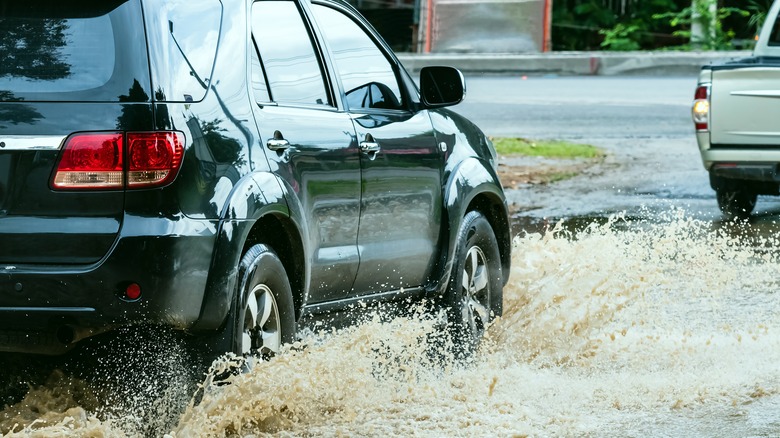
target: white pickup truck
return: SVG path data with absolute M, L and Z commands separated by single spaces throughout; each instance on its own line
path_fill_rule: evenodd
M 751 58 L 704 66 L 700 74 L 693 104 L 693 116 L 698 144 L 705 169 L 709 172 L 711 187 L 715 190 L 718 204 L 722 212 L 729 218 L 747 218 L 755 207 L 757 195 L 780 195 L 780 16 L 780 0 L 776 0 L 770 9 Z

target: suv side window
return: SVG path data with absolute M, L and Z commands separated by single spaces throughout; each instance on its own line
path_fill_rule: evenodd
M 252 7 L 252 32 L 264 67 L 271 99 L 276 102 L 282 103 L 312 105 L 331 105 L 319 60 L 313 45 L 311 36 L 296 4 L 292 1 L 280 1 L 272 0 L 255 2 Z
M 171 102 L 197 102 L 204 98 L 210 85 L 217 49 L 223 10 L 221 2 L 212 0 L 195 3 L 187 0 L 144 0 L 146 26 L 151 57 L 152 82 L 155 90 L 155 100 Z
M 313 5 L 312 9 L 332 53 L 346 93 L 349 109 L 367 108 L 376 109 L 403 109 L 403 102 L 399 84 L 393 67 L 384 54 L 363 28 L 347 15 L 335 9 L 320 5 Z

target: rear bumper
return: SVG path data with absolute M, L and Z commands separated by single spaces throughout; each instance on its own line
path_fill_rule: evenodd
M 121 233 L 111 251 L 100 261 L 91 265 L 52 266 L 0 264 L 0 351 L 56 354 L 66 351 L 76 340 L 117 327 L 142 323 L 161 324 L 185 329 L 197 321 L 201 311 L 218 225 L 216 221 L 194 220 L 181 216 L 174 218 L 147 218 L 126 216 Z M 139 284 L 142 296 L 136 300 L 127 299 L 124 293 L 130 283 Z
M 780 183 L 780 147 L 741 145 L 711 145 L 709 139 L 709 132 L 697 132 L 697 139 L 703 164 L 706 170 L 716 177 L 748 181 Z
M 721 163 L 715 162 L 710 169 L 710 173 L 714 176 L 721 178 L 732 179 L 744 181 L 769 182 L 780 183 L 780 163 L 755 163 L 749 162 L 727 163 Z

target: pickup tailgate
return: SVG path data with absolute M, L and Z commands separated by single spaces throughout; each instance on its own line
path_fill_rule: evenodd
M 724 69 L 713 70 L 712 78 L 710 122 L 711 130 L 711 145 L 780 146 L 780 67 L 750 67 L 748 68 Z

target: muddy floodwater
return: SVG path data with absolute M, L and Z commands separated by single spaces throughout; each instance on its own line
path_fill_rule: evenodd
M 268 362 L 257 363 L 249 372 L 229 377 L 229 384 L 213 384 L 208 380 L 196 391 L 184 353 L 174 346 L 140 349 L 150 353 L 139 362 L 161 369 L 164 391 L 150 389 L 162 382 L 150 382 L 134 392 L 107 394 L 96 381 L 82 379 L 79 373 L 60 368 L 0 412 L 0 433 L 14 437 L 59 436 L 104 437 L 170 436 L 175 437 L 214 436 L 541 436 L 780 436 L 780 324 L 777 285 L 780 276 L 780 240 L 755 235 L 746 224 L 718 226 L 689 217 L 681 211 L 669 210 L 650 221 L 630 222 L 619 215 L 571 230 L 551 222 L 543 232 L 524 233 L 516 238 L 510 283 L 505 290 L 504 316 L 491 327 L 482 348 L 470 363 L 459 364 L 438 350 L 437 320 L 422 316 L 392 319 L 372 318 L 346 330 L 306 333 L 302 341 Z M 103 385 L 125 379 L 122 363 L 105 364 L 106 359 L 97 363 L 116 374 L 103 376 Z M 195 392 L 199 403 L 191 403 Z

